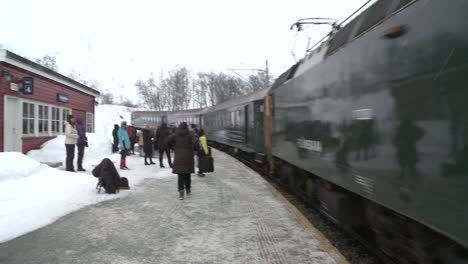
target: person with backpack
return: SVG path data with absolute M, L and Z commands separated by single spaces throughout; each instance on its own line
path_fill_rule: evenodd
M 78 118 L 76 124 L 76 128 L 79 136 L 77 144 L 78 154 L 77 167 L 77 171 L 87 171 L 83 168 L 82 164 L 84 155 L 84 148 L 88 146 L 85 127 L 81 118 Z
M 152 161 L 153 149 L 153 143 L 152 134 L 148 126 L 144 126 L 146 127 L 142 130 L 143 144 L 143 150 L 145 154 L 144 161 L 145 159 L 145 165 L 149 165 L 156 164 Z M 150 162 L 147 161 L 148 157 Z
M 166 140 L 170 135 L 171 133 L 169 128 L 168 128 L 166 123 L 162 123 L 161 127 L 158 129 L 156 133 L 155 148 L 159 150 L 159 157 L 160 167 L 164 169 L 163 160 L 163 156 L 165 152 L 166 154 L 168 163 L 170 168 L 172 168 L 172 163 L 171 158 L 170 147 L 167 143 Z
M 189 133 L 188 126 L 186 122 L 182 122 L 177 129 L 175 133 L 168 137 L 167 143 L 173 143 L 175 153 L 173 166 L 172 173 L 178 175 L 178 185 L 179 197 L 182 201 L 184 198 L 184 189 L 189 196 L 191 192 L 191 173 L 194 173 L 194 155 L 195 147 L 197 143 L 194 139 Z
M 203 129 L 200 129 L 198 132 L 198 150 L 197 154 L 198 158 L 198 168 L 199 168 L 198 172 L 198 176 L 203 177 L 206 175 L 203 173 L 204 169 L 201 161 L 203 158 L 204 157 L 210 155 L 206 136 Z
M 77 144 L 79 136 L 77 130 L 75 126 L 75 119 L 73 115 L 69 115 L 66 122 L 65 127 L 65 136 L 66 158 L 66 171 L 75 172 L 73 164 L 75 152 L 75 145 Z
M 114 123 L 114 128 L 112 133 L 113 137 L 113 142 L 112 151 L 113 153 L 118 152 L 119 139 L 118 138 L 119 125 L 115 124 Z
M 108 158 L 104 158 L 99 165 L 98 165 L 93 169 L 92 174 L 99 179 L 97 188 L 102 186 L 107 194 L 112 194 L 116 193 L 119 189 L 120 181 L 121 183 L 120 177 L 112 161 Z
M 126 165 L 126 158 L 130 149 L 130 141 L 127 130 L 127 125 L 126 121 L 122 121 L 121 126 L 119 129 L 118 134 L 119 145 L 121 157 L 120 165 L 120 169 L 124 170 L 128 170 L 129 169 Z

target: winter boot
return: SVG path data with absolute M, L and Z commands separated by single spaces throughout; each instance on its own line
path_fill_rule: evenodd
M 165 167 L 161 162 L 160 164 L 160 168 L 165 168 Z
M 121 159 L 120 164 L 120 169 L 125 169 L 124 163 L 124 159 Z
M 186 189 L 186 194 L 189 195 L 191 194 L 191 190 L 190 189 Z
M 129 169 L 126 165 L 126 159 L 123 159 L 123 167 L 124 169 L 129 170 Z
M 150 159 L 150 164 L 153 165 L 155 164 L 152 160 L 151 156 L 149 159 Z
M 182 190 L 183 191 L 179 191 L 179 198 L 180 200 L 184 200 L 184 191 Z
M 144 165 L 151 165 L 147 162 L 147 158 L 145 156 L 145 161 Z

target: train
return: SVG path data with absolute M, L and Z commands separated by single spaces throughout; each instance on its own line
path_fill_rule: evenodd
M 317 204 L 323 214 L 346 229 L 366 237 L 395 263 L 468 263 L 468 111 L 468 35 L 465 31 L 468 27 L 468 0 L 379 0 L 334 32 L 318 46 L 277 78 L 271 87 L 207 108 L 178 113 L 168 112 L 159 115 L 159 122 L 170 120 L 189 121 L 204 129 L 211 145 L 245 157 L 261 165 L 280 182 L 312 203 Z

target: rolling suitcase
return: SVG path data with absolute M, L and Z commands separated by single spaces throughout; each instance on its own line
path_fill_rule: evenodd
M 214 172 L 214 161 L 212 157 L 213 156 L 201 156 L 199 162 L 200 162 L 199 167 L 201 173 L 205 173 Z

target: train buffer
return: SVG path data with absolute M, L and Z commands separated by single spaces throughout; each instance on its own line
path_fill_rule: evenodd
M 131 189 L 127 196 L 87 207 L 64 217 L 46 227 L 0 245 L 0 263 L 260 263 L 316 263 L 320 264 L 347 263 L 343 256 L 313 227 L 299 211 L 290 204 L 260 176 L 235 159 L 224 153 L 213 150 L 216 171 L 201 178 L 192 174 L 192 193 L 184 200 L 178 200 L 177 177 L 167 168 L 163 169 L 153 166 L 155 174 L 161 175 L 161 170 L 167 171 L 167 177 L 147 178 L 141 185 Z M 144 167 L 141 157 L 131 156 L 129 161 L 133 171 L 138 171 L 138 166 Z

